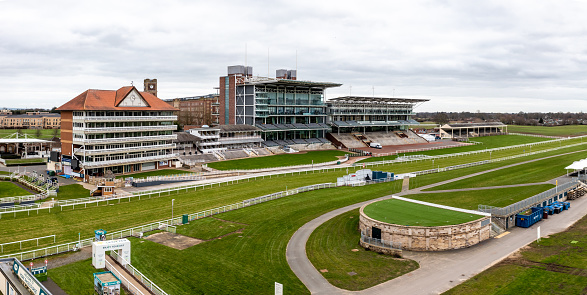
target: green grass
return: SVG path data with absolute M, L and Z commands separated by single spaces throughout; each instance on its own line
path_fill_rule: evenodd
M 284 284 L 284 294 L 308 294 L 308 291 L 291 270 L 286 260 L 285 253 L 288 241 L 296 230 L 307 222 L 325 213 L 341 207 L 390 194 L 399 190 L 398 181 L 361 187 L 344 187 L 320 190 L 304 193 L 217 215 L 219 219 L 248 224 L 242 234 L 228 236 L 199 244 L 184 250 L 177 250 L 146 240 L 131 238 L 132 246 L 132 264 L 169 294 L 272 294 L 275 281 Z M 61 276 L 72 276 L 77 269 L 65 266 Z M 81 284 L 81 282 L 71 281 L 62 284 Z M 68 290 L 72 287 L 59 284 Z M 86 276 L 86 280 L 90 281 L 91 277 Z
M 12 172 L 6 171 L 0 171 L 0 175 L 10 175 L 11 173 Z
M 312 164 L 312 160 L 314 164 L 315 164 L 333 161 L 337 160 L 337 156 L 344 156 L 346 152 L 334 150 L 327 150 L 323 151 L 310 151 L 305 153 L 287 154 L 283 154 L 253 158 L 241 159 L 209 163 L 208 167 L 220 170 L 243 169 L 257 169 L 279 167 L 285 166 L 304 165 Z
M 45 139 L 49 139 L 53 137 L 54 131 L 55 133 L 54 129 L 41 129 L 41 135 L 39 138 Z M 0 137 L 3 137 L 8 136 L 17 132 L 17 129 L 0 129 Z M 29 136 L 36 137 L 37 130 L 35 129 L 21 129 L 22 134 L 26 134 Z M 60 137 L 60 129 L 57 129 L 57 137 Z
M 235 232 L 241 229 L 246 228 L 246 225 L 242 224 L 235 223 L 227 221 L 219 220 L 216 218 L 212 217 L 191 221 L 189 224 L 181 226 L 177 228 L 177 233 L 188 236 L 203 240 L 207 240 L 215 238 L 231 233 Z
M 68 294 L 91 295 L 95 294 L 93 282 L 93 274 L 104 270 L 95 269 L 92 264 L 91 258 L 53 269 L 48 269 L 48 276 L 64 290 Z M 121 295 L 126 293 L 121 287 Z
M 470 145 L 450 148 L 408 153 L 403 153 L 400 155 L 427 155 L 431 156 L 465 152 L 495 148 L 529 143 L 553 140 L 548 138 L 543 138 L 515 135 L 501 135 L 497 136 L 478 137 L 470 139 L 477 142 L 482 142 L 483 144 Z M 369 162 L 387 160 L 395 159 L 398 156 L 387 156 L 383 157 L 371 157 L 358 162 Z
M 90 192 L 89 190 L 84 188 L 81 184 L 73 184 L 69 185 L 60 186 L 59 191 L 56 198 L 54 199 L 60 200 L 86 198 L 90 197 Z
M 521 257 L 507 259 L 475 276 L 463 283 L 444 293 L 448 295 L 475 294 L 585 294 L 587 290 L 587 277 L 579 274 L 587 269 L 587 257 L 584 253 L 587 249 L 587 215 L 566 231 L 552 235 L 547 238 L 542 238 L 540 242 L 533 242 L 528 248 L 524 248 L 521 252 Z M 555 271 L 561 269 L 556 266 L 564 266 L 562 273 Z M 578 243 L 570 243 L 575 240 Z M 528 266 L 529 262 L 533 266 Z
M 423 226 L 427 227 L 448 225 L 461 224 L 482 218 L 483 216 L 429 206 L 396 199 L 390 199 L 377 202 L 367 205 L 364 209 L 364 213 L 369 217 L 386 223 L 410 226 Z
M 546 181 L 565 174 L 566 172 L 565 167 L 571 164 L 575 161 L 585 158 L 585 152 L 573 153 L 575 154 L 564 155 L 529 163 L 524 164 L 488 173 L 449 183 L 428 189 L 429 190 L 441 190 L 463 188 L 488 187 L 489 186 L 508 185 L 526 183 L 533 183 Z
M 77 233 L 82 232 L 82 238 L 92 237 L 94 229 L 103 228 L 110 232 L 161 220 L 171 218 L 171 199 L 175 199 L 174 208 L 175 216 L 197 212 L 284 190 L 317 183 L 334 182 L 337 176 L 344 174 L 344 170 L 330 173 L 318 173 L 299 174 L 284 176 L 259 178 L 227 185 L 223 184 L 219 187 L 185 191 L 159 196 L 135 198 L 117 201 L 110 201 L 111 206 L 104 203 L 98 205 L 78 206 L 74 209 L 67 207 L 62 211 L 58 208 L 52 209 L 50 214 L 47 210 L 41 210 L 38 214 L 34 212 L 29 215 L 25 212 L 17 213 L 15 218 L 12 214 L 3 215 L 0 221 L 0 227 L 2 231 L 0 242 L 6 242 L 32 238 L 46 235 L 47 229 L 50 228 L 52 234 L 57 234 L 57 241 L 70 241 L 77 240 Z M 76 185 L 69 196 L 76 197 L 81 190 L 80 186 Z
M 31 193 L 11 182 L 7 181 L 0 181 L 0 198 L 9 197 L 22 196 L 31 195 Z
M 476 210 L 480 204 L 498 207 L 503 207 L 535 195 L 555 186 L 548 184 L 539 185 L 507 188 L 491 189 L 468 191 L 463 191 L 439 193 L 424 193 L 409 195 L 405 195 L 404 197 L 433 203 L 443 205 L 452 206 L 465 209 Z
M 507 125 L 508 132 L 523 133 L 535 134 L 551 136 L 572 136 L 587 135 L 587 125 L 576 125 L 554 126 L 550 127 L 544 126 L 529 126 L 511 125 Z
M 30 159 L 5 159 L 6 163 L 6 166 L 13 166 L 25 164 L 34 164 L 45 163 L 46 161 L 46 159 L 42 158 L 32 158 Z
M 330 283 L 337 287 L 348 290 L 362 290 L 374 286 L 405 274 L 418 268 L 418 263 L 414 261 L 405 259 L 399 259 L 369 251 L 359 246 L 360 233 L 358 229 L 359 217 L 359 210 L 357 209 L 342 214 L 331 219 L 320 226 L 312 233 L 306 245 L 306 250 L 308 257 L 316 269 L 320 270 L 325 269 L 329 272 L 321 273 Z M 350 276 L 348 272 L 355 272 L 357 275 Z M 360 250 L 355 252 L 353 249 Z
M 193 172 L 188 170 L 168 169 L 162 169 L 160 170 L 156 170 L 131 174 L 127 174 L 118 176 L 115 178 L 125 178 L 129 177 L 138 178 L 142 178 L 152 176 L 160 176 L 171 175 L 184 174 L 193 173 Z

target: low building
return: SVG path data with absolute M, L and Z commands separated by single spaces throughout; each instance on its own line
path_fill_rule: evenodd
M 27 112 L 26 114 L 22 114 L 14 115 L 6 113 L 0 114 L 0 128 L 9 129 L 59 129 L 61 124 L 61 119 L 60 114 L 55 113 L 43 112 Z
M 178 124 L 183 127 L 191 125 L 219 125 L 219 117 L 218 108 L 219 104 L 218 99 L 218 94 L 208 94 L 208 95 L 189 97 L 178 98 L 163 100 L 170 105 L 178 109 L 179 109 L 178 116 Z M 188 130 L 185 127 L 184 130 Z
M 507 134 L 507 125 L 500 122 L 485 122 L 483 123 L 453 123 L 442 125 L 439 129 L 439 133 L 442 138 L 461 139 L 472 137 Z

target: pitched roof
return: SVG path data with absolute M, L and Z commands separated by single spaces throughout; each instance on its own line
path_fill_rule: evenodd
M 100 90 L 90 89 L 85 91 L 79 95 L 58 108 L 59 111 L 92 110 L 100 111 L 115 110 L 138 110 L 177 111 L 178 110 L 162 100 L 151 94 L 146 92 L 138 92 L 150 107 L 119 107 L 120 102 L 134 89 L 137 89 L 133 86 L 126 86 L 116 90 Z

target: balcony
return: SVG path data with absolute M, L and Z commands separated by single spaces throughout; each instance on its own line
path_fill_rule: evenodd
M 123 153 L 143 151 L 149 151 L 167 149 L 176 149 L 176 144 L 174 143 L 172 144 L 155 145 L 145 146 L 130 147 L 120 148 L 109 149 L 91 150 L 86 150 L 80 149 L 73 152 L 77 155 L 82 155 L 90 156 L 95 155 L 110 154 Z
M 73 116 L 73 121 L 92 122 L 106 122 L 121 121 L 125 122 L 132 121 L 177 121 L 177 116 Z
M 175 153 L 173 154 L 160 155 L 154 156 L 142 157 L 123 159 L 110 160 L 94 162 L 83 162 L 81 166 L 85 169 L 88 169 L 102 167 L 124 165 L 140 163 L 158 161 L 171 160 L 179 158 L 179 154 Z
M 173 140 L 177 138 L 177 135 L 173 134 L 171 135 L 145 136 L 133 137 L 108 138 L 98 139 L 80 139 L 74 138 L 73 141 L 74 144 L 102 144 L 111 143 L 134 142 L 142 141 L 165 140 Z
M 169 130 L 173 131 L 177 130 L 177 125 L 160 125 L 156 126 L 140 126 L 118 127 L 105 127 L 91 128 L 77 127 L 73 127 L 73 131 L 80 131 L 86 134 L 101 133 L 127 132 L 151 131 L 164 131 Z

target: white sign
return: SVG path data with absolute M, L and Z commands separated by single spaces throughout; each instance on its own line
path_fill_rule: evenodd
M 127 239 L 119 239 L 117 240 L 113 240 L 93 242 L 92 245 L 92 263 L 94 267 L 98 269 L 105 268 L 105 259 L 106 261 L 105 252 L 108 251 L 114 251 L 119 250 L 118 255 L 123 258 L 129 263 L 131 263 L 130 250 L 130 241 Z M 123 261 L 120 261 L 122 265 L 127 264 Z
M 283 285 L 279 283 L 275 282 L 275 295 L 283 295 Z
M 37 295 L 46 295 L 45 291 L 42 288 L 39 283 L 34 276 L 29 273 L 27 269 L 23 267 L 24 269 L 20 268 L 21 264 L 15 260 L 13 266 L 13 270 L 14 272 L 25 286 L 27 286 L 32 292 L 32 294 Z
M 537 239 L 539 242 L 541 237 L 540 230 L 540 226 L 538 226 L 537 229 Z

